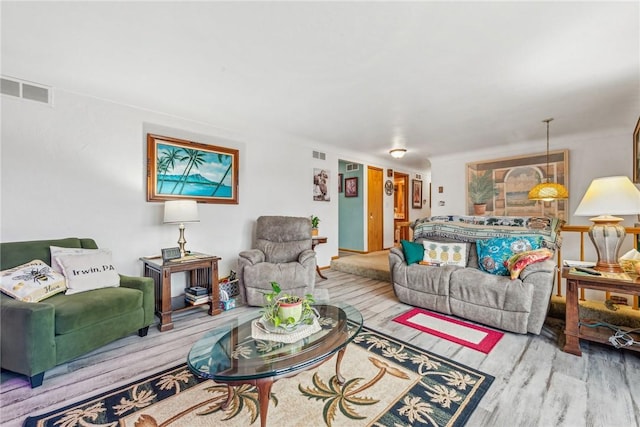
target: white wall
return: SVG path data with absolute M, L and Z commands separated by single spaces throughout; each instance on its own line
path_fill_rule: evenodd
M 138 257 L 159 253 L 160 248 L 175 246 L 178 238 L 177 225 L 162 225 L 163 203 L 146 201 L 146 133 L 150 132 L 205 143 L 240 149 L 239 205 L 199 204 L 201 222 L 186 224 L 187 249 L 221 256 L 220 275 L 225 276 L 236 267 L 237 253 L 252 246 L 254 220 L 261 215 L 319 216 L 322 220 L 322 234 L 328 237 L 328 243 L 317 247 L 319 266 L 328 266 L 332 256 L 338 255 L 338 201 L 336 180 L 331 180 L 331 202 L 312 201 L 312 174 L 314 168 L 324 168 L 337 177 L 339 157 L 384 168 L 392 165 L 382 165 L 363 154 L 350 152 L 346 149 L 339 152 L 320 143 L 267 133 L 250 127 L 234 131 L 89 97 L 56 90 L 54 107 L 2 95 L 1 207 L 0 236 L 1 242 L 70 237 L 93 237 L 101 247 L 112 249 L 116 266 L 122 274 L 140 275 L 142 270 Z M 385 247 L 393 244 L 393 210 L 385 198 Z M 312 149 L 326 152 L 326 161 L 312 159 Z

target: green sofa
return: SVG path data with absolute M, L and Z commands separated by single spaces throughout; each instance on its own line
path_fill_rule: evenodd
M 66 362 L 115 340 L 137 332 L 140 337 L 146 336 L 150 324 L 154 323 L 154 284 L 151 278 L 120 276 L 120 287 L 98 289 L 70 295 L 58 294 L 37 303 L 19 301 L 4 294 L 0 294 L 0 368 L 28 376 L 32 388 L 42 385 L 45 371 L 59 364 Z M 98 249 L 93 239 L 67 238 L 65 239 L 0 243 L 0 269 L 5 270 L 38 259 L 51 265 L 50 246 L 75 248 Z

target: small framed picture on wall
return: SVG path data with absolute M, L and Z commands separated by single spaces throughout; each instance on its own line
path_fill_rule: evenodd
M 412 207 L 415 209 L 421 209 L 422 207 L 422 181 L 420 180 L 412 180 Z
M 344 174 L 340 173 L 338 175 L 338 192 L 341 193 L 343 192 L 343 175 Z
M 358 178 L 356 177 L 352 177 L 350 178 L 345 178 L 345 197 L 357 197 L 358 195 Z

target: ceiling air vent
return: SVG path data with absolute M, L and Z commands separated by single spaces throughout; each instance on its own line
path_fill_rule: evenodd
M 359 169 L 359 164 L 351 163 L 347 163 L 346 166 L 346 171 L 358 171 Z
M 313 158 L 322 160 L 326 160 L 326 154 L 322 152 L 317 151 L 313 151 Z
M 0 79 L 0 92 L 4 95 L 6 95 L 47 104 L 52 104 L 52 91 L 50 87 L 44 85 L 23 81 L 22 80 L 3 76 Z

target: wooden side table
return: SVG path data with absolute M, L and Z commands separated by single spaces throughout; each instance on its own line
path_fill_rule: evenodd
M 328 237 L 323 237 L 316 236 L 312 237 L 312 250 L 315 250 L 316 245 L 327 243 Z M 323 276 L 316 262 L 316 271 L 317 273 L 321 278 L 326 280 L 327 278 Z
M 623 280 L 615 278 L 608 278 L 601 276 L 572 273 L 570 269 L 565 267 L 562 271 L 562 277 L 566 279 L 566 320 L 565 333 L 566 341 L 563 350 L 574 355 L 581 356 L 580 339 L 583 339 L 606 344 L 610 344 L 609 339 L 615 332 L 608 328 L 592 327 L 581 325 L 579 314 L 579 304 L 578 289 L 582 288 L 636 295 L 640 295 L 640 277 L 635 275 L 629 275 L 632 280 Z M 640 346 L 633 345 L 622 348 L 640 352 Z M 633 340 L 640 340 L 637 333 Z
M 187 286 L 196 286 L 207 287 L 210 297 L 208 315 L 215 315 L 221 312 L 219 305 L 218 262 L 221 258 L 210 255 L 198 253 L 193 253 L 182 258 L 165 262 L 159 257 L 150 258 L 144 257 L 139 259 L 144 263 L 144 276 L 153 278 L 155 285 L 155 311 L 160 320 L 158 327 L 160 331 L 167 331 L 173 329 L 172 313 L 191 309 L 199 306 L 186 303 L 184 294 L 175 297 L 171 297 L 171 274 L 179 272 L 189 272 Z

